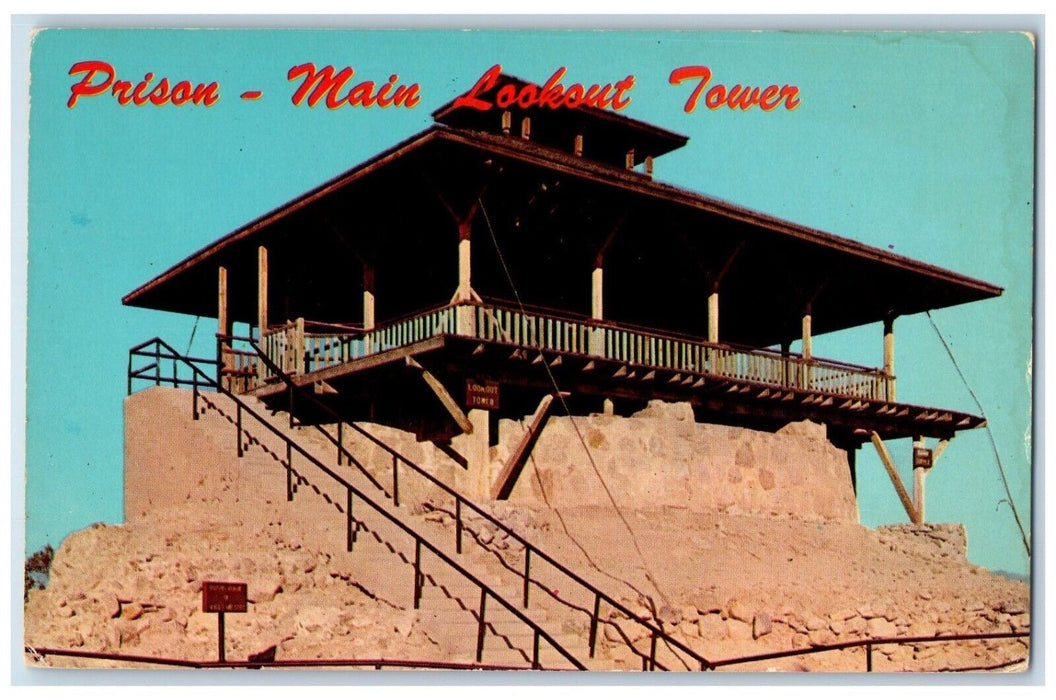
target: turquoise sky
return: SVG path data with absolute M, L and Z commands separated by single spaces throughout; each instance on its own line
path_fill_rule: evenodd
M 1002 298 L 932 313 L 987 414 L 1014 498 L 1029 529 L 1033 215 L 1034 51 L 1030 38 L 1020 34 L 788 33 L 149 31 L 48 30 L 35 36 L 31 60 L 26 551 L 37 549 L 95 521 L 122 520 L 122 410 L 128 347 L 157 334 L 186 349 L 196 319 L 121 307 L 121 296 L 221 235 L 431 124 L 430 111 L 470 87 L 490 65 L 541 83 L 560 65 L 568 68 L 567 81 L 604 83 L 635 75 L 631 104 L 622 113 L 691 136 L 688 146 L 657 161 L 656 178 L 986 280 L 1006 288 Z M 956 438 L 928 479 L 928 520 L 965 522 L 972 562 L 1024 574 L 1029 567 L 984 430 Z M 925 315 L 898 319 L 896 363 L 900 401 L 978 412 Z M 307 62 L 355 67 L 357 79 L 387 80 L 390 74 L 421 85 L 421 103 L 413 109 L 294 107 L 288 68 Z M 219 82 L 221 99 L 214 107 L 122 106 L 108 95 L 83 99 L 69 110 L 72 64 L 87 60 L 109 61 L 119 78 L 137 82 L 149 71 L 174 81 Z M 707 65 L 718 83 L 798 85 L 802 102 L 796 111 L 682 111 L 690 87 L 668 85 L 669 71 L 682 65 Z M 861 519 L 868 526 L 907 520 L 870 445 L 857 456 Z M 883 360 L 879 325 L 816 338 L 814 355 L 876 366 Z M 201 320 L 194 345 L 207 354 L 216 321 Z M 904 468 L 910 447 L 906 442 L 889 445 Z M 239 100 L 247 89 L 263 91 L 260 101 Z

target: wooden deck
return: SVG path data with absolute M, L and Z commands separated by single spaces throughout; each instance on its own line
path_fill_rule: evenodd
M 609 396 L 615 399 L 689 401 L 703 418 L 766 425 L 808 419 L 834 426 L 852 440 L 866 440 L 873 429 L 884 438 L 918 435 L 949 437 L 958 431 L 981 426 L 983 419 L 967 414 L 888 401 L 895 380 L 880 370 L 799 355 L 706 342 L 608 322 L 516 309 L 488 302 L 443 306 L 366 331 L 335 327 L 329 329 L 301 321 L 270 329 L 262 344 L 270 358 L 302 385 L 369 387 L 384 375 L 386 383 L 419 359 L 453 381 L 473 367 L 506 386 L 543 391 L 553 390 L 552 381 L 575 395 Z M 261 374 L 249 353 L 234 352 L 238 365 L 231 368 L 233 374 L 247 379 L 244 389 L 263 399 L 283 392 L 284 385 Z M 389 384 L 389 390 L 401 391 L 399 384 Z

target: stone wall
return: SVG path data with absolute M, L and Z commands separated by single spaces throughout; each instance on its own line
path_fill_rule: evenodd
M 654 401 L 645 409 L 629 418 L 600 415 L 576 418 L 574 427 L 569 417 L 551 417 L 537 444 L 530 460 L 511 495 L 512 502 L 558 505 L 609 505 L 602 479 L 617 504 L 642 507 L 662 505 L 757 515 L 857 521 L 857 510 L 846 452 L 833 446 L 826 438 L 824 426 L 807 422 L 791 424 L 776 433 L 694 422 L 691 406 Z M 491 451 L 493 478 L 525 430 L 522 423 L 500 421 L 500 444 Z M 588 445 L 593 466 L 582 443 Z
M 807 422 L 791 424 L 775 433 L 695 422 L 690 405 L 655 402 L 631 417 L 596 415 L 574 418 L 555 416 L 546 425 L 509 499 L 514 504 L 563 506 L 610 505 L 609 494 L 620 506 L 644 508 L 666 506 L 741 514 L 857 522 L 857 510 L 846 453 L 826 440 L 824 426 Z M 151 389 L 126 398 L 125 466 L 126 519 L 164 505 L 181 503 L 202 490 L 205 474 L 226 476 L 238 467 L 233 426 L 224 426 L 218 434 L 191 422 L 189 392 L 172 389 Z M 484 469 L 462 469 L 430 443 L 418 443 L 412 434 L 390 428 L 366 424 L 371 433 L 474 500 L 484 503 L 509 454 L 524 434 L 526 421 L 500 420 L 498 445 L 483 449 L 489 457 Z M 388 480 L 392 459 L 378 447 L 350 433 L 345 441 L 364 465 Z M 304 447 L 315 446 L 323 456 L 332 450 L 309 429 L 297 432 L 296 438 Z M 487 436 L 471 435 L 454 439 L 454 448 L 468 456 L 474 442 Z M 408 498 L 425 497 L 416 492 L 415 480 L 408 479 L 400 486 Z

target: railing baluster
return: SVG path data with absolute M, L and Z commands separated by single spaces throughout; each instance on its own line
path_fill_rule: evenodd
M 649 659 L 650 671 L 656 671 L 656 660 L 657 638 L 657 634 L 655 630 L 651 634 L 650 654 Z
M 399 493 L 398 470 L 398 460 L 395 454 L 392 457 L 392 473 L 393 495 L 393 502 L 396 507 L 399 507 Z
M 525 558 L 523 584 L 523 607 L 527 610 L 529 603 L 530 577 L 531 547 L 527 546 L 525 548 Z
M 413 605 L 414 609 L 419 609 L 422 589 L 421 564 L 421 540 L 416 538 L 415 541 L 414 581 Z
M 351 488 L 346 488 L 346 551 L 353 552 L 354 540 L 353 495 Z
M 539 649 L 540 633 L 538 629 L 535 629 L 533 637 L 533 651 L 532 670 L 540 670 L 539 657 Z
M 237 442 L 237 453 L 239 458 L 243 458 L 242 429 L 242 407 L 241 403 L 236 403 L 236 420 Z
M 289 502 L 293 500 L 292 467 L 292 450 L 290 441 L 286 440 L 286 479 L 287 501 Z
M 161 381 L 160 368 L 160 360 L 161 348 L 160 344 L 155 343 L 155 380 L 156 386 L 160 386 Z
M 337 462 L 338 466 L 341 466 L 343 462 L 343 454 L 344 450 L 343 445 L 343 421 L 338 420 L 337 429 L 338 434 L 337 443 Z
M 456 552 L 461 555 L 462 551 L 462 528 L 463 530 L 461 513 L 462 509 L 462 502 L 460 497 L 456 496 L 455 507 L 456 540 Z
M 485 631 L 485 613 L 486 607 L 487 591 L 482 588 L 480 599 L 478 621 L 478 629 L 476 653 L 476 660 L 479 664 L 482 660 Z
M 198 404 L 199 396 L 199 392 L 197 376 L 197 372 L 192 372 L 192 390 L 193 394 L 192 405 L 193 420 L 199 420 Z
M 593 611 L 591 617 L 589 635 L 589 657 L 594 658 L 598 630 L 600 607 L 600 593 L 596 593 L 594 602 Z

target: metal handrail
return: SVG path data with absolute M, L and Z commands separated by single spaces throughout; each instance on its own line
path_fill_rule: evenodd
M 271 661 L 197 661 L 181 659 L 42 647 L 24 645 L 24 652 L 38 656 L 58 656 L 132 662 L 195 668 L 246 668 L 255 669 L 265 667 L 314 667 L 373 666 L 376 670 L 386 666 L 397 668 L 429 668 L 459 670 L 530 670 L 525 667 L 461 663 L 457 662 L 387 659 L 286 659 Z M 712 669 L 747 663 L 814 654 L 865 646 L 867 653 L 867 671 L 872 672 L 872 650 L 875 646 L 983 640 L 1030 637 L 1030 632 L 1014 633 L 986 633 L 934 636 L 869 638 L 813 647 L 786 650 L 726 659 L 713 662 Z M 960 669 L 951 669 L 954 673 Z
M 416 554 L 424 547 L 474 585 L 481 589 L 481 614 L 478 622 L 482 628 L 484 624 L 483 614 L 487 597 L 491 597 L 522 622 L 534 631 L 535 661 L 532 665 L 537 665 L 539 638 L 543 639 L 567 660 L 580 670 L 585 670 L 585 666 L 573 656 L 537 624 L 518 610 L 489 586 L 475 576 L 406 524 L 389 513 L 351 484 L 330 469 L 291 438 L 262 417 L 239 397 L 224 387 L 221 381 L 215 381 L 194 364 L 186 361 L 172 348 L 160 338 L 153 338 L 155 346 L 163 348 L 192 369 L 194 380 L 194 412 L 197 416 L 197 403 L 199 395 L 197 378 L 200 374 L 206 387 L 212 387 L 235 403 L 238 411 L 237 427 L 239 456 L 242 452 L 242 433 L 249 434 L 242 426 L 241 414 L 245 412 L 286 444 L 288 450 L 295 451 L 346 489 L 348 499 L 345 511 L 348 522 L 348 546 L 351 550 L 353 534 L 352 497 L 356 496 L 398 528 L 415 539 Z M 420 569 L 416 566 L 415 577 L 416 608 L 420 592 Z M 478 644 L 478 659 L 481 652 L 482 637 Z M 292 471 L 292 464 L 287 462 L 287 471 Z M 416 555 L 416 562 L 421 560 Z
M 313 667 L 372 667 L 376 670 L 386 667 L 395 668 L 421 668 L 447 670 L 482 670 L 505 671 L 545 670 L 522 666 L 428 660 L 378 659 L 285 659 L 270 661 L 202 661 L 151 656 L 40 647 L 25 645 L 24 652 L 40 657 L 54 656 L 140 663 L 199 669 L 247 669 Z
M 393 483 L 398 485 L 397 461 L 401 461 L 431 484 L 455 500 L 456 536 L 456 551 L 461 554 L 461 510 L 464 505 L 496 529 L 504 532 L 524 547 L 527 557 L 537 556 L 575 583 L 595 596 L 594 610 L 591 617 L 590 658 L 594 655 L 600 605 L 602 601 L 629 619 L 647 629 L 652 635 L 652 648 L 658 639 L 686 654 L 700 665 L 702 671 L 711 665 L 707 659 L 665 632 L 651 621 L 640 617 L 531 543 L 525 538 L 425 470 L 420 466 L 354 422 L 344 420 L 334 409 L 322 402 L 304 387 L 296 384 L 291 376 L 276 365 L 251 338 L 232 336 L 218 336 L 220 342 L 235 341 L 246 342 L 257 351 L 259 357 L 287 386 L 291 394 L 296 391 L 337 422 L 338 428 L 345 424 L 393 457 Z M 338 463 L 342 452 L 380 490 L 385 491 L 360 462 L 343 446 L 340 431 L 337 440 L 327 431 L 315 425 L 339 451 Z M 628 641 L 627 646 L 649 663 L 655 665 L 655 650 L 647 657 Z M 572 606 L 554 595 L 552 591 L 536 582 L 536 586 L 563 605 Z M 526 565 L 524 603 L 527 608 L 528 569 Z M 394 505 L 399 506 L 397 486 L 392 493 Z
M 712 669 L 734 665 L 797 656 L 861 647 L 867 647 L 867 671 L 872 671 L 872 647 L 893 644 L 909 644 L 1004 639 L 1030 637 L 1030 632 L 1007 632 L 1005 633 L 979 633 L 935 636 L 895 637 L 869 638 L 803 648 L 793 649 L 719 660 L 712 662 Z

